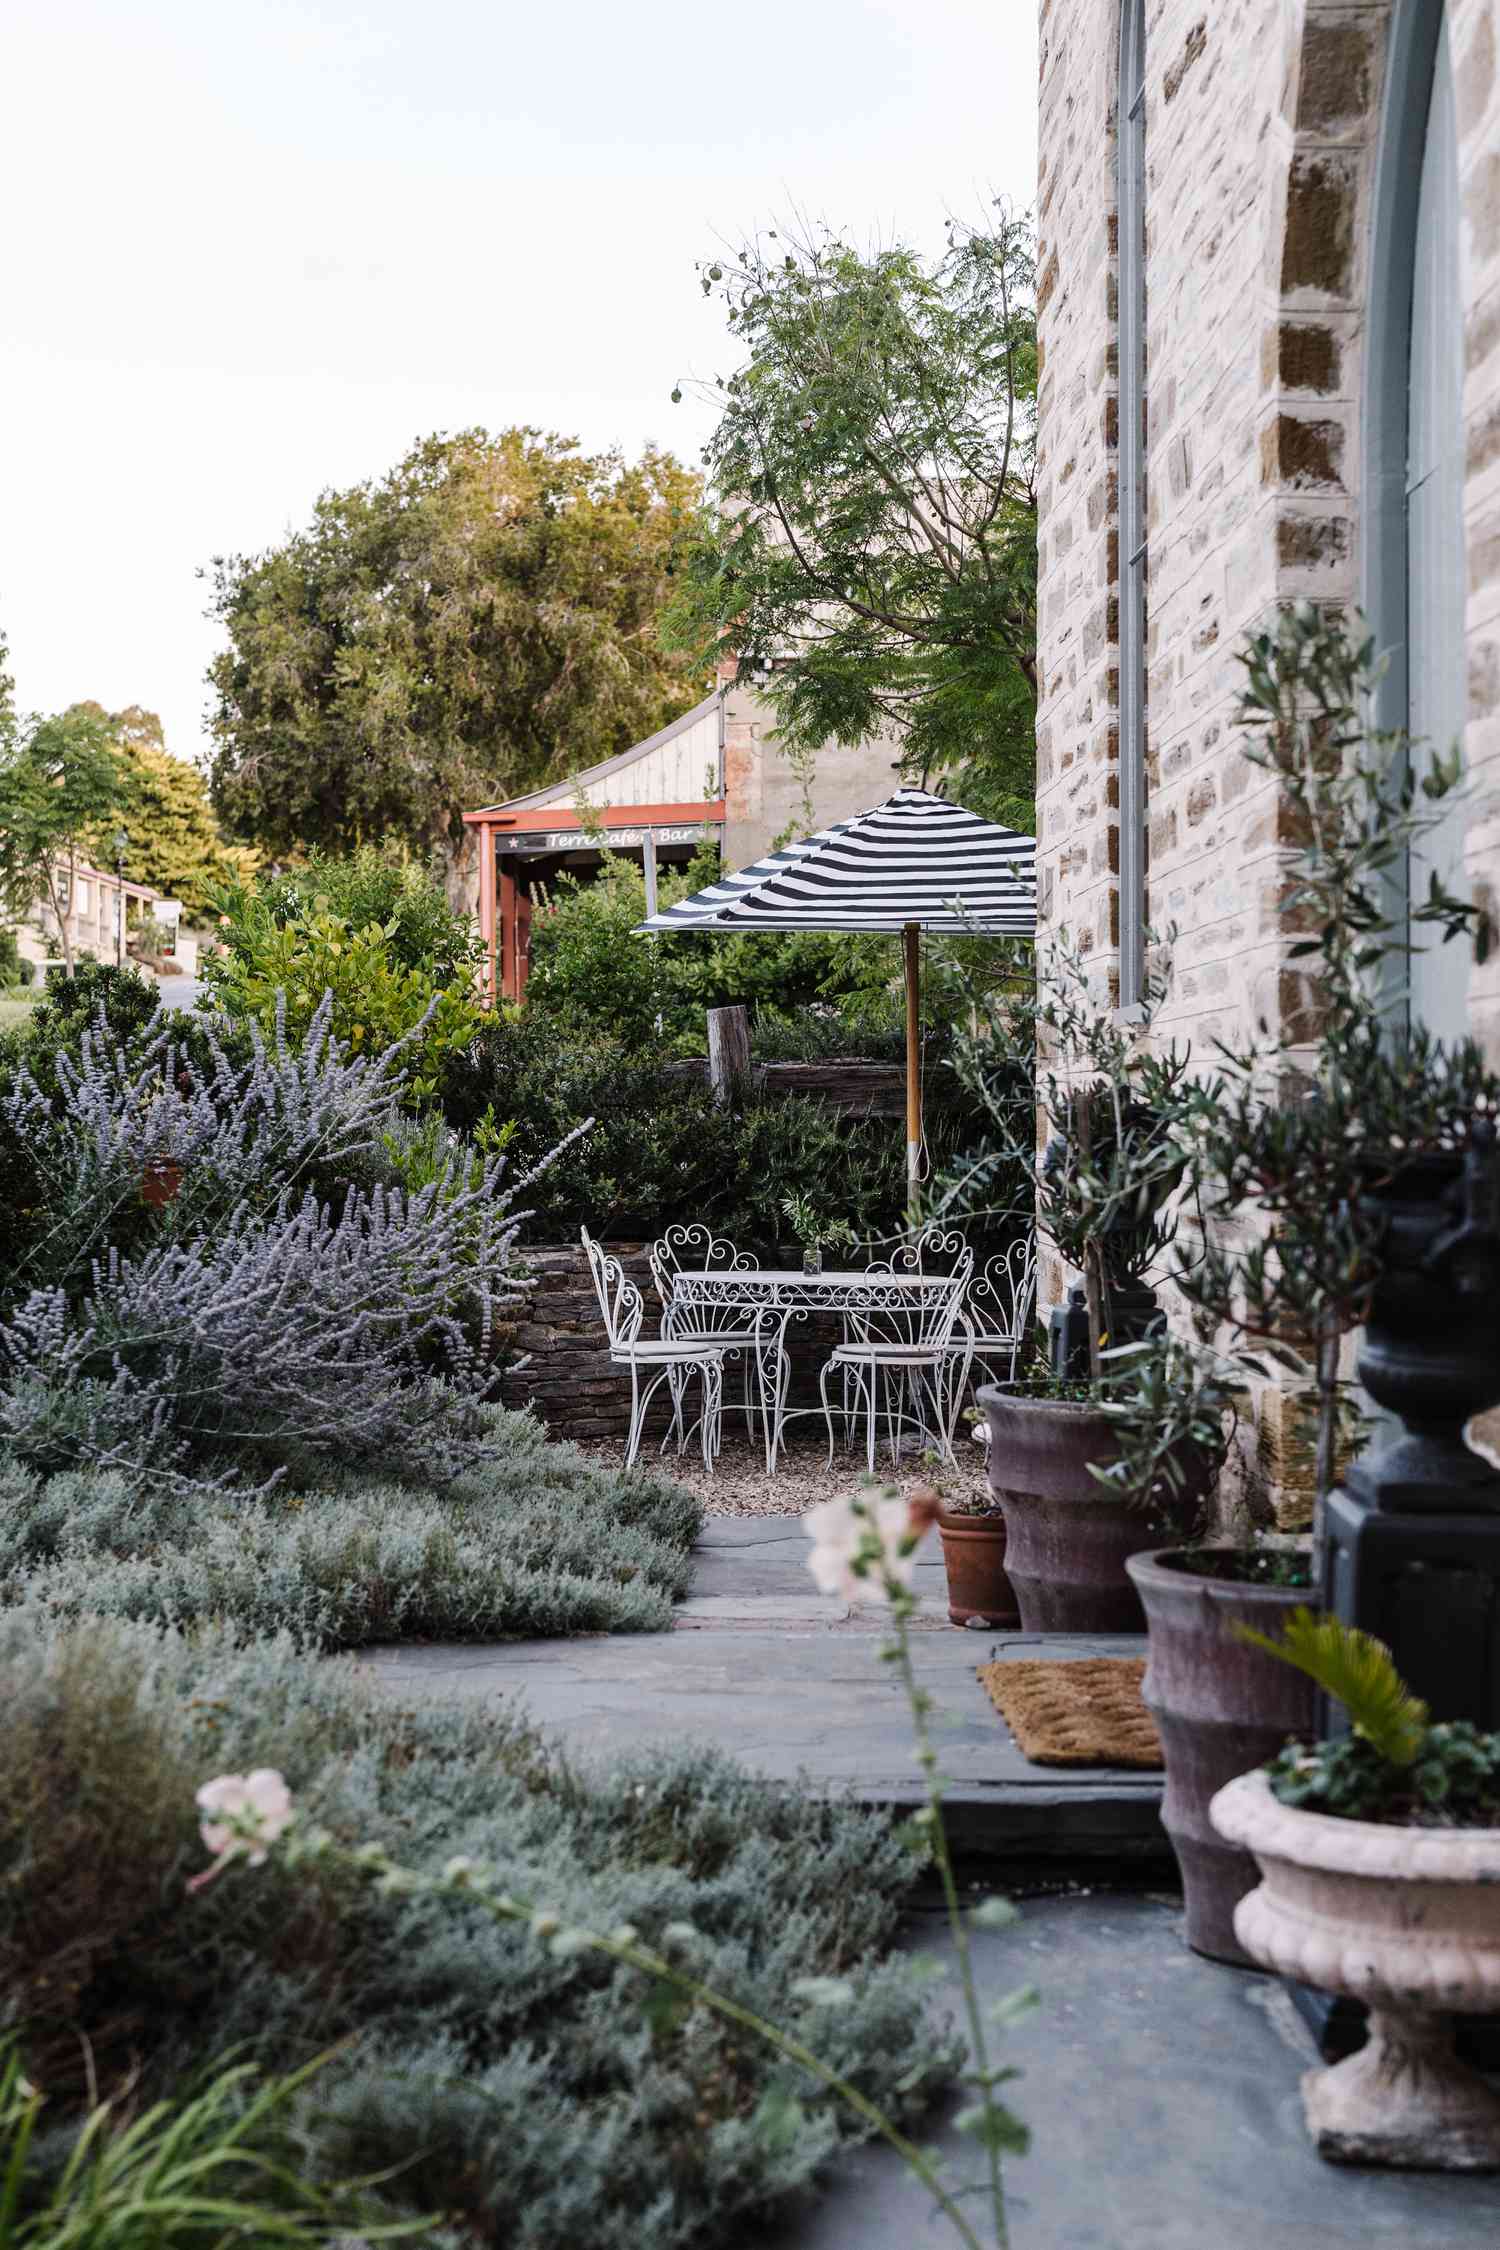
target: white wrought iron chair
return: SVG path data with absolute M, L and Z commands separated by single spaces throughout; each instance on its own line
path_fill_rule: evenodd
M 702 1383 L 703 1407 L 699 1420 L 704 1467 L 711 1472 L 720 1447 L 723 1349 L 695 1339 L 643 1338 L 644 1300 L 639 1287 L 625 1274 L 621 1263 L 581 1228 L 581 1233 L 609 1341 L 611 1363 L 629 1370 L 631 1386 L 631 1412 L 625 1466 L 632 1467 L 638 1455 L 647 1411 L 662 1382 L 669 1384 L 674 1416 L 662 1449 L 676 1437 L 679 1454 L 690 1433 L 683 1424 L 683 1399 L 695 1374 Z
M 764 1429 L 777 1412 L 790 1369 L 785 1350 L 777 1345 L 768 1364 L 764 1364 L 759 1342 L 773 1333 L 763 1314 L 742 1306 L 708 1304 L 678 1299 L 675 1288 L 675 1275 L 685 1270 L 728 1275 L 759 1270 L 757 1258 L 725 1239 L 716 1237 L 705 1223 L 681 1223 L 668 1228 L 648 1249 L 648 1262 L 661 1308 L 662 1337 L 721 1347 L 728 1358 L 741 1360 L 744 1373 L 743 1396 L 739 1410 L 745 1414 L 747 1433 L 753 1434 L 757 1415 Z M 771 1397 L 756 1396 L 762 1379 L 772 1386 Z
M 851 1436 L 856 1415 L 864 1413 L 867 1471 L 874 1474 L 878 1419 L 884 1414 L 888 1446 L 894 1466 L 900 1433 L 911 1429 L 952 1462 L 956 1400 L 966 1382 L 972 1352 L 957 1332 L 965 1294 L 973 1269 L 973 1250 L 958 1237 L 927 1234 L 870 1270 L 872 1274 L 908 1274 L 930 1285 L 913 1294 L 912 1302 L 852 1312 L 845 1340 L 835 1350 L 820 1372 L 820 1395 L 827 1432 L 829 1465 L 835 1456 L 834 1411 L 828 1391 L 832 1377 L 842 1378 L 845 1433 Z M 929 1255 L 952 1255 L 950 1271 L 934 1272 L 920 1261 L 924 1244 Z
M 1028 1233 L 994 1256 L 971 1279 L 952 1346 L 955 1358 L 967 1340 L 971 1370 L 976 1366 L 992 1384 L 1015 1384 L 1017 1365 L 1033 1321 L 1036 1284 L 1036 1237 Z M 954 1421 L 962 1398 L 962 1385 L 953 1387 Z

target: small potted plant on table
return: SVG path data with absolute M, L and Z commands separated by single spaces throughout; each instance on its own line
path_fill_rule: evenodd
M 1313 1745 L 1290 1744 L 1268 1766 L 1231 1781 L 1213 1800 L 1212 1819 L 1226 1840 L 1253 1853 L 1262 1880 L 1236 1908 L 1236 1932 L 1249 1955 L 1283 1975 L 1365 2002 L 1369 2009 L 1369 2039 L 1355 2055 L 1303 2077 L 1304 2111 L 1319 2153 L 1333 2161 L 1465 2170 L 1500 2170 L 1500 2097 L 1453 2052 L 1452 2014 L 1489 2012 L 1500 1997 L 1500 1737 L 1461 1721 L 1432 1724 L 1426 1706 L 1408 1693 L 1385 1646 L 1359 1630 L 1299 1608 L 1279 1644 L 1263 1644 L 1345 1706 L 1354 1731 Z
M 858 1239 L 852 1226 L 845 1219 L 829 1219 L 819 1212 L 807 1195 L 799 1192 L 784 1197 L 782 1209 L 801 1248 L 803 1269 L 808 1275 L 822 1272 L 824 1250 L 853 1252 Z

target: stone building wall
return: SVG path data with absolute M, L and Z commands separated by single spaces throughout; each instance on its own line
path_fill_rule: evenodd
M 829 742 L 812 755 L 794 757 L 781 746 L 770 707 L 748 681 L 735 680 L 727 663 L 722 673 L 729 676 L 723 716 L 724 816 L 724 855 L 726 867 L 741 867 L 767 854 L 780 836 L 799 835 L 852 817 L 889 797 L 900 785 L 900 743 L 893 737 L 877 734 L 852 747 Z
M 1148 751 L 1150 920 L 1178 926 L 1175 991 L 1161 1028 L 1196 1043 L 1295 1015 L 1301 988 L 1282 963 L 1276 904 L 1277 806 L 1230 729 L 1237 643 L 1282 598 L 1357 603 L 1361 588 L 1361 413 L 1376 133 L 1383 87 L 1389 0 L 1147 0 Z M 1115 156 L 1119 0 L 1043 0 L 1039 203 L 1040 507 L 1039 880 L 1043 925 L 1068 929 L 1107 976 L 1118 948 L 1118 442 Z M 1469 876 L 1481 891 L 1493 887 L 1500 836 L 1500 84 L 1496 64 L 1500 0 L 1450 0 L 1448 15 L 1459 103 L 1468 448 Z M 1474 973 L 1471 1018 L 1500 1053 L 1500 963 Z
M 1173 989 L 1158 1034 L 1199 1048 L 1265 1023 L 1295 1038 L 1307 986 L 1286 960 L 1277 909 L 1279 810 L 1271 785 L 1244 757 L 1230 720 L 1237 684 L 1234 648 L 1284 598 L 1357 605 L 1363 580 L 1362 421 L 1377 145 L 1391 0 L 1146 0 L 1148 920 L 1159 930 L 1176 924 Z M 1067 932 L 1096 969 L 1098 991 L 1119 990 L 1119 557 L 1116 156 L 1119 0 L 1041 0 L 1038 312 L 1041 353 L 1038 806 L 1040 919 L 1043 932 Z M 1468 875 L 1476 896 L 1495 904 L 1500 826 L 1500 0 L 1450 0 L 1447 17 L 1458 103 L 1466 422 Z M 1471 974 L 1470 1024 L 1500 1058 L 1500 959 Z M 1274 1429 L 1261 1433 L 1273 1483 L 1283 1454 Z M 1057 1295 L 1062 1275 L 1043 1273 L 1043 1298 Z

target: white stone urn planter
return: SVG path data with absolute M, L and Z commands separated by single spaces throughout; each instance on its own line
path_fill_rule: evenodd
M 1332 2067 L 1312 2070 L 1301 2081 L 1305 2115 L 1319 2154 L 1334 2162 L 1461 2170 L 1500 2170 L 1500 2098 L 1453 2053 L 1451 2014 L 1491 2012 L 1500 2004 L 1500 1829 L 1437 1829 L 1366 1822 L 1304 1811 L 1278 1802 L 1264 1773 L 1255 1771 L 1230 1782 L 1211 1800 L 1210 1817 L 1221 1836 L 1253 1853 L 1263 1878 L 1234 1911 L 1235 1933 L 1248 1955 L 1281 1975 L 1360 2000 L 1369 2008 L 1369 2036 L 1364 2048 Z

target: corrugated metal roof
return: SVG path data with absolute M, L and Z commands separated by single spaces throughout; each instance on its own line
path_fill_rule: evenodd
M 538 790 L 489 806 L 477 808 L 477 813 L 495 813 L 546 807 L 553 804 L 570 804 L 580 791 L 608 780 L 688 732 L 718 706 L 719 690 L 715 687 L 702 701 L 648 738 L 606 760 Z

